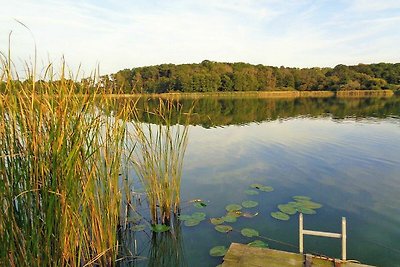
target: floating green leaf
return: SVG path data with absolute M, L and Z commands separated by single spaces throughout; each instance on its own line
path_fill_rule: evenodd
M 255 241 L 248 243 L 248 246 L 252 247 L 267 248 L 268 248 L 268 244 L 260 240 L 255 240 Z
M 302 200 L 311 200 L 311 198 L 306 196 L 293 196 L 293 199 L 297 201 Z
M 290 217 L 288 217 L 290 216 L 282 212 L 271 212 L 270 215 L 274 218 L 280 220 L 289 220 Z
M 262 187 L 264 186 L 258 183 L 254 183 L 249 186 L 252 188 L 260 189 L 258 188 Z
M 138 214 L 135 214 L 131 217 L 127 218 L 127 222 L 131 222 L 136 223 L 142 220 L 144 218 Z
M 237 221 L 237 217 L 229 215 L 227 215 L 221 218 L 226 222 L 233 223 Z
M 262 186 L 258 189 L 261 191 L 266 192 L 272 192 L 274 190 L 273 187 L 269 186 Z
M 249 189 L 250 190 L 245 190 L 245 192 L 244 190 L 245 194 L 250 195 L 257 195 L 260 193 L 258 191 Z
M 286 204 L 281 204 L 277 206 L 280 211 L 289 215 L 293 215 L 296 214 L 297 210 L 292 205 Z
M 192 216 L 191 215 L 187 215 L 181 214 L 183 215 L 179 215 L 178 218 L 179 220 L 184 221 L 192 218 Z
M 201 221 L 205 219 L 206 215 L 206 213 L 202 212 L 196 212 L 194 213 L 193 213 L 191 217 L 194 219 Z
M 225 207 L 225 208 L 228 212 L 231 211 L 237 211 L 242 209 L 242 206 L 241 206 L 237 204 L 230 204 Z
M 225 221 L 224 220 L 223 218 L 211 218 L 210 220 L 212 224 L 217 225 L 221 224 Z
M 241 234 L 244 236 L 248 237 L 252 237 L 259 236 L 259 232 L 253 229 L 249 228 L 244 228 L 241 230 Z
M 322 204 L 318 203 L 308 200 L 298 200 L 297 202 L 299 206 L 304 207 L 311 209 L 317 209 L 322 207 Z
M 134 225 L 129 228 L 133 231 L 141 231 L 145 230 L 146 226 L 144 224 L 140 224 L 138 225 Z
M 216 257 L 220 257 L 225 255 L 227 251 L 227 248 L 224 246 L 216 246 L 212 248 L 211 248 L 209 252 L 210 256 Z
M 227 225 L 216 225 L 215 228 L 215 230 L 219 231 L 217 232 L 228 233 L 230 230 L 231 232 L 233 228 L 231 226 Z
M 155 232 L 165 232 L 169 230 L 170 228 L 169 226 L 162 224 L 156 224 L 151 226 L 151 230 Z
M 184 221 L 184 225 L 189 227 L 198 225 L 199 224 L 201 220 L 196 219 L 192 218 L 189 219 Z
M 257 206 L 258 204 L 258 202 L 249 200 L 245 201 L 244 201 L 241 203 L 244 208 L 252 208 Z
M 227 213 L 227 215 L 238 218 L 238 217 L 242 216 L 243 212 L 239 211 L 231 211 Z
M 298 206 L 297 211 L 304 214 L 311 215 L 316 214 L 316 211 L 312 209 L 305 207 L 299 207 Z
M 199 208 L 203 208 L 207 206 L 208 205 L 203 202 L 195 202 L 193 205 L 194 207 Z

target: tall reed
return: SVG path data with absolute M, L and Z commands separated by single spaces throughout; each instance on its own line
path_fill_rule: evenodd
M 147 116 L 152 116 L 156 118 L 158 124 L 143 123 L 137 118 L 133 126 L 134 130 L 133 135 L 137 143 L 137 148 L 133 162 L 135 170 L 143 185 L 146 192 L 153 224 L 161 223 L 168 224 L 172 214 L 176 214 L 179 210 L 180 198 L 180 188 L 183 160 L 187 144 L 190 114 L 183 114 L 181 105 L 172 102 L 159 99 L 159 107 L 153 110 L 146 110 Z M 172 125 L 172 115 L 178 113 L 181 119 L 177 124 Z
M 126 116 L 132 111 L 129 105 L 120 109 L 113 118 L 103 115 L 97 104 L 102 103 L 107 106 L 108 99 L 105 93 L 98 94 L 92 83 L 82 84 L 77 89 L 77 83 L 71 82 L 65 77 L 66 69 L 62 67 L 58 81 L 54 82 L 50 66 L 43 79 L 50 81 L 41 84 L 40 93 L 33 73 L 28 70 L 28 80 L 21 82 L 16 80 L 10 58 L 2 57 L 1 79 L 5 84 L 0 100 L 0 266 L 64 266 L 115 265 L 118 247 L 117 232 L 119 217 L 121 193 L 119 180 L 126 136 Z M 75 93 L 79 88 L 80 94 Z

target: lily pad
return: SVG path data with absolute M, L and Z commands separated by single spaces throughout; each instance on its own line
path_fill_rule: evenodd
M 227 215 L 221 218 L 226 222 L 233 223 L 237 221 L 237 217 L 229 215 Z
M 220 257 L 225 255 L 227 251 L 227 248 L 224 246 L 216 246 L 212 248 L 211 248 L 209 252 L 210 256 L 216 257 Z
M 201 221 L 197 219 L 192 218 L 184 221 L 184 225 L 189 227 L 198 225 Z
M 285 214 L 287 213 L 279 212 L 271 212 L 270 215 L 274 218 L 280 220 L 285 220 L 285 221 L 290 219 L 289 215 Z
M 255 240 L 255 241 L 248 243 L 248 246 L 252 247 L 267 248 L 268 248 L 268 244 L 260 240 Z
M 144 218 L 138 214 L 136 214 L 131 217 L 127 218 L 127 222 L 137 223 L 138 222 L 142 220 Z
M 156 224 L 151 226 L 151 230 L 154 232 L 159 232 L 157 233 L 164 232 L 165 232 L 169 230 L 170 228 L 169 226 L 162 224 Z
M 277 206 L 280 211 L 289 215 L 293 215 L 296 214 L 297 210 L 292 205 L 286 204 L 281 204 Z
M 178 218 L 179 220 L 184 221 L 192 218 L 192 216 L 190 215 L 181 214 L 183 215 L 179 215 Z
M 251 195 L 257 195 L 260 193 L 258 191 L 249 189 L 244 191 L 246 193 L 244 194 Z
M 252 237 L 259 236 L 259 232 L 251 228 L 244 228 L 241 230 L 241 234 L 244 236 L 248 237 Z
M 191 217 L 194 219 L 201 221 L 205 219 L 206 215 L 206 213 L 202 212 L 194 212 Z
M 302 200 L 311 200 L 311 197 L 305 196 L 293 196 L 292 198 L 297 201 Z
M 216 225 L 215 227 L 215 231 L 216 229 L 218 232 L 225 233 L 229 233 L 227 232 L 232 231 L 233 228 L 231 226 L 227 225 Z
M 251 188 L 260 189 L 258 188 L 263 187 L 263 185 L 258 183 L 254 183 L 250 185 Z
M 316 214 L 316 211 L 312 209 L 305 207 L 299 207 L 298 206 L 297 211 L 304 214 L 311 215 Z
M 129 228 L 133 231 L 141 231 L 145 230 L 146 226 L 144 224 L 140 224 L 138 225 L 134 225 Z
M 249 200 L 245 201 L 244 201 L 241 203 L 244 208 L 252 208 L 257 206 L 258 204 L 258 202 Z
M 194 207 L 199 208 L 203 208 L 207 206 L 208 205 L 203 202 L 197 202 L 193 204 Z
M 211 218 L 210 220 L 212 224 L 217 225 L 221 224 L 225 221 L 224 220 L 223 218 Z
M 272 192 L 274 190 L 273 187 L 269 186 L 263 186 L 259 188 L 260 191 L 267 192 Z
M 231 205 L 227 205 L 225 208 L 228 212 L 231 211 L 237 211 L 242 209 L 242 206 L 241 206 L 237 204 L 229 204 Z
M 230 216 L 238 218 L 238 217 L 242 216 L 243 212 L 239 211 L 231 211 L 227 213 L 227 216 Z
M 322 207 L 322 204 L 318 203 L 308 200 L 300 200 L 296 202 L 298 203 L 298 205 L 302 207 L 305 207 L 311 209 L 317 209 Z

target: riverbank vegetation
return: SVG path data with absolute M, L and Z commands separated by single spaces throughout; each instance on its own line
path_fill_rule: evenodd
M 268 92 L 285 91 L 287 95 L 298 92 L 335 92 L 361 90 L 391 90 L 396 91 L 400 90 L 400 63 L 359 64 L 354 66 L 338 65 L 333 68 L 304 68 L 276 67 L 243 63 L 222 63 L 205 60 L 199 64 L 184 64 L 178 65 L 166 64 L 121 70 L 113 74 L 100 76 L 96 78 L 88 77 L 77 82 L 72 79 L 67 79 L 63 81 L 42 79 L 35 82 L 35 90 L 40 93 L 51 88 L 56 88 L 62 83 L 74 84 L 75 93 L 86 93 L 90 86 L 92 91 L 97 89 L 114 94 L 146 94 L 183 93 L 197 93 L 258 92 Z M 0 80 L 0 93 L 5 93 L 6 83 Z M 23 81 L 19 79 L 11 81 L 15 83 L 33 83 L 29 78 Z
M 378 90 L 387 89 L 396 90 L 400 88 L 400 63 L 392 64 L 388 63 L 370 64 L 361 64 L 353 66 L 338 65 L 333 68 L 302 68 L 276 67 L 260 65 L 254 65 L 243 63 L 222 63 L 205 60 L 199 64 L 183 64 L 179 65 L 167 64 L 129 69 L 125 69 L 111 75 L 105 75 L 101 77 L 100 83 L 102 87 L 107 88 L 121 89 L 125 93 L 129 94 L 136 93 L 198 92 L 263 91 L 331 91 L 354 90 Z

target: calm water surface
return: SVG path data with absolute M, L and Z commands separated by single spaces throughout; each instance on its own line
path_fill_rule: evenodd
M 286 203 L 295 195 L 305 195 L 322 204 L 316 215 L 305 215 L 305 228 L 324 231 L 340 232 L 342 215 L 347 218 L 348 230 L 348 258 L 380 266 L 400 266 L 400 98 L 385 99 L 311 99 L 281 100 L 249 99 L 245 100 L 225 99 L 208 99 L 198 100 L 196 106 L 197 118 L 190 127 L 189 141 L 184 162 L 181 192 L 183 202 L 198 198 L 207 201 L 208 206 L 200 210 L 189 204 L 183 204 L 182 214 L 190 214 L 196 211 L 206 212 L 207 218 L 224 216 L 226 204 L 239 203 L 245 200 L 256 200 L 259 206 L 246 210 L 260 214 L 253 218 L 239 218 L 237 222 L 230 224 L 235 230 L 227 234 L 216 232 L 213 225 L 207 220 L 194 227 L 180 226 L 174 234 L 154 235 L 148 232 L 137 234 L 138 249 L 142 256 L 149 258 L 138 263 L 144 266 L 217 266 L 223 259 L 209 256 L 209 248 L 219 245 L 229 246 L 231 242 L 248 243 L 256 239 L 242 237 L 238 231 L 246 226 L 256 229 L 271 248 L 297 252 L 298 238 L 298 216 L 291 216 L 290 221 L 278 221 L 270 216 L 270 212 L 278 210 L 276 205 Z M 304 250 L 340 258 L 341 242 L 337 240 L 306 236 Z M 244 193 L 252 182 L 273 186 L 273 192 L 250 196 Z

